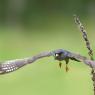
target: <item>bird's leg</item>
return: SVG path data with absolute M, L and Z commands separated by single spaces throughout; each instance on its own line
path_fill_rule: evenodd
M 62 65 L 61 61 L 59 61 L 59 62 L 59 66 L 61 69 Z
M 66 64 L 66 69 L 65 67 L 66 71 L 67 73 L 69 71 L 68 64 Z
M 69 70 L 68 65 L 69 59 L 64 60 L 66 61 L 66 66 L 65 69 L 67 73 Z

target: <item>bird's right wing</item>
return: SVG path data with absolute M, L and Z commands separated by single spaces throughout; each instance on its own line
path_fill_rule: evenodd
M 4 74 L 12 72 L 28 64 L 35 62 L 35 61 L 44 57 L 48 57 L 52 55 L 52 53 L 50 52 L 43 52 L 39 54 L 32 57 L 30 57 L 22 59 L 8 60 L 10 61 L 1 62 L 0 67 L 0 74 Z

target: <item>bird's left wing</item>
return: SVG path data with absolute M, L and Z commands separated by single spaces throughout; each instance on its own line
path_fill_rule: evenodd
M 80 62 L 84 62 L 84 60 L 88 60 L 88 58 L 83 56 L 79 54 L 69 52 L 68 55 L 68 57 L 72 60 L 79 61 Z

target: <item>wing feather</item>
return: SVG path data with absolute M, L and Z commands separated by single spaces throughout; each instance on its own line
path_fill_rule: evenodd
M 72 60 L 73 60 L 77 61 L 82 62 L 87 59 L 89 58 L 82 56 L 82 55 L 69 52 L 68 55 L 68 57 Z
M 52 55 L 52 53 L 50 52 L 43 52 L 39 54 L 32 57 L 30 57 L 22 59 L 11 60 L 3 62 L 1 62 L 0 67 L 0 74 L 4 74 L 12 72 L 28 64 L 32 63 L 37 60 L 44 57 L 48 57 Z

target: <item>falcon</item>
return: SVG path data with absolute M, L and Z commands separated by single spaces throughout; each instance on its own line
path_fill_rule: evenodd
M 36 61 L 42 58 L 47 57 L 53 56 L 55 60 L 58 60 L 59 61 L 59 65 L 61 68 L 62 63 L 60 63 L 64 60 L 66 63 L 66 71 L 68 71 L 68 66 L 67 65 L 69 62 L 69 60 L 73 60 L 79 62 L 83 62 L 89 58 L 87 58 L 85 57 L 75 53 L 73 53 L 69 51 L 61 49 L 56 49 L 58 50 L 43 52 L 38 54 L 34 56 L 22 59 L 8 60 L 10 61 L 1 62 L 0 65 L 0 74 L 6 74 L 17 70 L 27 65 L 28 64 L 34 63 Z

